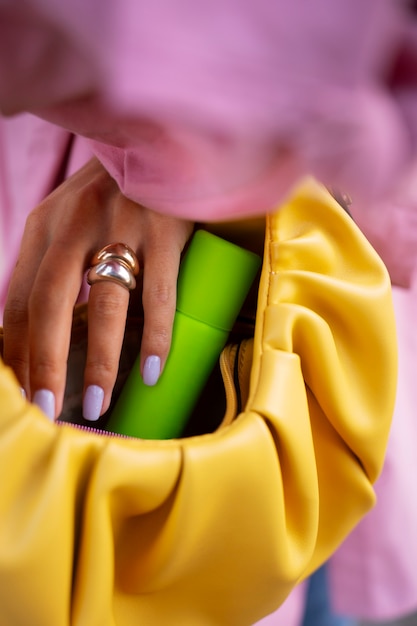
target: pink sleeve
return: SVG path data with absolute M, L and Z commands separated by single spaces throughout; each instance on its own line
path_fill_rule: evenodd
M 377 205 L 358 211 L 353 206 L 352 211 L 355 219 L 386 265 L 393 284 L 399 287 L 410 288 L 413 278 L 417 273 L 417 195 L 393 202 L 382 202 Z
M 291 0 L 213 0 L 196 3 L 192 0 L 158 0 L 145 4 L 130 0 L 56 2 L 52 0 L 4 0 L 0 12 L 0 101 L 5 110 L 29 109 L 94 141 L 94 150 L 128 196 L 159 211 L 205 220 L 270 210 L 301 174 L 313 173 L 324 182 L 346 189 L 362 202 L 373 201 L 396 185 L 417 150 L 417 121 L 414 113 L 416 94 L 415 16 L 398 0 Z

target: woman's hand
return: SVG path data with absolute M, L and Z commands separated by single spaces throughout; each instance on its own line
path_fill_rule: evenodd
M 66 379 L 66 366 L 69 347 L 73 309 L 78 297 L 85 273 L 95 252 L 110 243 L 119 242 L 127 244 L 136 252 L 143 272 L 143 290 L 142 297 L 145 320 L 141 349 L 141 371 L 147 384 L 155 384 L 169 353 L 176 302 L 176 285 L 181 253 L 193 230 L 193 223 L 161 215 L 143 207 L 126 198 L 98 160 L 94 158 L 43 201 L 29 216 L 23 237 L 19 258 L 11 280 L 4 316 L 4 359 L 14 370 L 26 394 L 53 419 L 61 413 Z M 84 378 L 84 417 L 93 421 L 108 409 L 117 373 L 130 293 L 120 285 L 107 281 L 94 284 L 90 290 L 88 304 L 89 327 L 87 360 Z

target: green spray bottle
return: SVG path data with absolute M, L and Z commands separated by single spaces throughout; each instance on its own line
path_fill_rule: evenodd
M 180 436 L 217 361 L 261 264 L 261 257 L 204 230 L 198 230 L 194 235 L 181 263 L 177 287 L 177 306 L 174 320 L 171 349 L 163 371 L 155 386 L 145 386 L 139 372 L 139 357 L 130 373 L 108 421 L 106 429 L 118 433 L 145 439 L 168 439 Z

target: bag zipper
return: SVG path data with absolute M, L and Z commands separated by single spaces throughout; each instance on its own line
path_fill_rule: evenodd
M 54 422 L 59 426 L 69 426 L 82 431 L 109 437 L 113 438 L 113 437 L 125 439 L 136 439 L 138 438 L 127 435 L 92 427 L 86 425 L 69 422 L 62 420 L 58 419 Z

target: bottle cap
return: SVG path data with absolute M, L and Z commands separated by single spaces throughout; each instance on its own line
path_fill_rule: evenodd
M 178 280 L 177 295 L 177 309 L 184 314 L 217 328 L 230 331 L 242 306 L 261 263 L 260 256 L 204 230 L 197 230 L 181 263 L 181 269 Z

